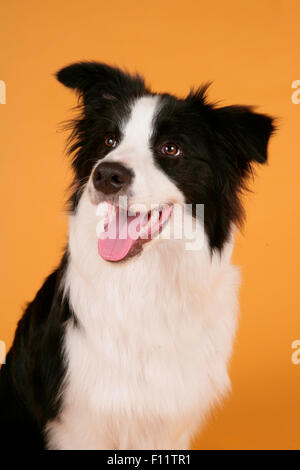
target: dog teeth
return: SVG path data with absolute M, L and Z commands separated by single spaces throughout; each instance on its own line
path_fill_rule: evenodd
M 98 237 L 104 232 L 108 224 L 112 221 L 116 214 L 116 209 L 114 205 L 110 203 L 104 202 L 102 202 L 97 206 L 96 215 L 100 217 L 100 219 L 97 225 L 96 229 L 96 233 Z
M 157 223 L 159 219 L 160 215 L 159 211 L 158 209 L 154 209 L 151 211 L 150 218 L 145 226 L 144 225 L 140 231 L 140 236 L 145 236 L 146 234 L 148 238 L 149 233 L 149 231 L 151 236 L 151 231 Z
M 109 208 L 109 204 L 107 202 L 103 202 L 99 204 L 98 205 L 96 211 L 96 215 L 100 217 L 104 217 L 108 214 Z
M 114 205 L 110 204 L 109 205 L 107 216 L 107 221 L 105 222 L 110 223 L 112 220 L 116 215 L 116 209 Z
M 150 226 L 152 227 L 158 222 L 160 215 L 160 213 L 158 209 L 154 209 L 156 210 L 152 211 L 150 221 Z
M 96 234 L 98 238 L 99 238 L 101 234 L 105 232 L 105 228 L 106 224 L 104 219 L 100 220 L 97 224 L 96 229 Z
M 136 204 L 131 204 L 129 208 L 128 209 L 128 215 L 131 216 L 136 216 L 138 214 L 145 212 L 145 206 L 143 204 L 135 203 Z

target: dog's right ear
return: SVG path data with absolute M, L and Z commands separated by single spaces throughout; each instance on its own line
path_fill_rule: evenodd
M 144 93 L 146 89 L 143 79 L 138 75 L 133 76 L 119 69 L 102 63 L 94 62 L 78 62 L 65 67 L 58 71 L 56 75 L 58 81 L 68 87 L 76 90 L 86 100 L 90 96 L 98 95 L 99 96 L 119 99 L 126 94 L 129 95 L 138 96 Z

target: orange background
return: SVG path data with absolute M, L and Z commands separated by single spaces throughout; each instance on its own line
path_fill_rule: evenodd
M 91 0 L 71 1 L 11 0 L 0 5 L 0 79 L 7 83 L 7 104 L 0 106 L 1 182 L 0 186 L 1 308 L 0 337 L 9 347 L 24 303 L 33 297 L 45 277 L 59 260 L 66 237 L 66 218 L 63 212 L 64 194 L 71 177 L 67 159 L 63 157 L 65 134 L 57 132 L 60 122 L 71 116 L 70 108 L 76 103 L 73 94 L 56 82 L 52 75 L 59 68 L 73 61 L 85 59 L 98 60 L 140 71 L 157 91 L 168 91 L 184 95 L 191 86 L 213 79 L 210 96 L 214 100 L 224 99 L 223 104 L 258 104 L 260 110 L 279 117 L 280 130 L 270 144 L 270 166 L 259 169 L 253 188 L 254 193 L 246 196 L 247 221 L 243 234 L 237 238 L 234 261 L 242 266 L 241 311 L 240 325 L 231 366 L 233 392 L 212 415 L 204 432 L 194 441 L 194 447 L 207 449 L 270 448 L 300 448 L 300 367 L 291 363 L 291 342 L 300 337 L 299 294 L 299 175 L 300 165 L 299 142 L 300 105 L 291 104 L 292 82 L 300 78 L 299 62 L 300 40 L 299 27 L 300 1 L 273 0 L 233 1 L 198 2 L 190 0 L 144 1 L 132 0 L 108 2 Z

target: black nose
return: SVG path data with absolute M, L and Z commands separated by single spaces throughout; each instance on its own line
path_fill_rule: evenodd
M 106 194 L 112 194 L 117 192 L 122 189 L 128 187 L 132 180 L 133 175 L 131 171 L 127 168 L 121 164 L 116 162 L 103 162 L 98 165 L 95 169 L 93 175 L 93 183 L 96 189 Z

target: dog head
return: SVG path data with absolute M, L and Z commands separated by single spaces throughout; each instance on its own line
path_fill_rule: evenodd
M 154 94 L 139 75 L 131 75 L 116 68 L 96 62 L 83 62 L 67 66 L 58 72 L 57 77 L 60 82 L 78 92 L 81 100 L 81 114 L 73 123 L 70 150 L 73 155 L 73 165 L 75 172 L 74 191 L 71 198 L 71 210 L 75 212 L 83 190 L 87 191 L 91 205 L 106 203 L 111 212 L 124 212 L 126 216 L 124 241 L 120 241 L 120 221 L 117 225 L 117 242 L 99 242 L 99 253 L 106 259 L 117 261 L 140 252 L 144 243 L 143 236 L 128 236 L 128 220 L 133 222 L 139 214 L 138 230 L 147 231 L 150 223 L 157 233 L 169 222 L 174 205 L 189 204 L 192 216 L 196 215 L 195 206 L 203 203 L 205 212 L 204 227 L 211 249 L 221 250 L 229 235 L 232 224 L 241 224 L 243 212 L 239 196 L 254 163 L 265 163 L 267 159 L 267 145 L 274 128 L 272 119 L 266 115 L 255 113 L 250 107 L 242 106 L 218 107 L 208 102 L 206 95 L 207 86 L 191 92 L 183 100 L 169 94 Z M 126 200 L 126 209 L 119 202 Z

